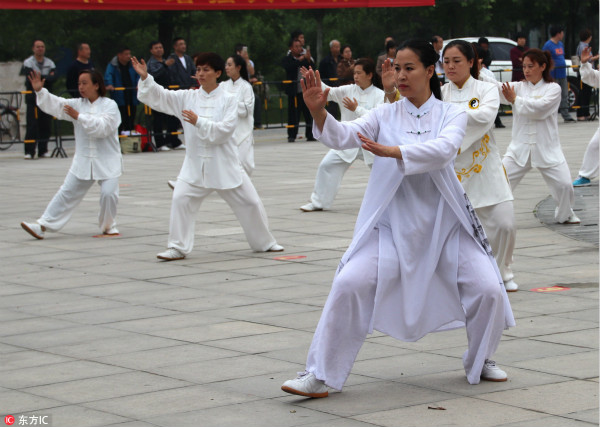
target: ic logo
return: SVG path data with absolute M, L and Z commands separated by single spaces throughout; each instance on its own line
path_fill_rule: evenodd
M 475 98 L 472 98 L 469 102 L 469 108 L 472 109 L 476 109 L 479 107 L 480 103 L 479 99 Z
M 11 415 L 6 415 L 4 419 L 6 425 L 13 425 L 15 422 L 15 418 Z

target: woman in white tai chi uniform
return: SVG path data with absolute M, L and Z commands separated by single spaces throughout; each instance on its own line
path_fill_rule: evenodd
M 404 98 L 399 102 L 381 105 L 353 122 L 338 122 L 324 110 L 328 92 L 322 90 L 318 73 L 310 72 L 303 84 L 303 97 L 315 120 L 314 132 L 321 142 L 333 148 L 344 149 L 361 146 L 375 154 L 374 164 L 356 225 L 352 243 L 342 258 L 309 351 L 305 372 L 283 384 L 283 391 L 310 397 L 328 396 L 327 386 L 341 391 L 367 334 L 375 329 L 404 341 L 416 341 L 430 332 L 467 326 L 468 348 L 462 357 L 469 384 L 477 384 L 480 380 L 505 381 L 508 376 L 491 360 L 505 328 L 515 325 L 510 304 L 484 231 L 453 169 L 453 162 L 464 136 L 468 117 L 463 108 L 442 102 L 435 64 L 439 56 L 429 42 L 411 39 L 399 47 L 394 63 L 397 87 Z
M 39 73 L 34 72 L 28 77 L 36 94 L 38 107 L 45 112 L 59 119 L 70 121 L 74 124 L 75 144 L 75 153 L 71 167 L 62 186 L 50 202 L 42 216 L 35 223 L 21 222 L 22 228 L 37 239 L 43 239 L 46 231 L 57 231 L 63 228 L 72 216 L 74 210 L 96 180 L 101 188 L 100 201 L 99 226 L 104 235 L 119 235 L 115 222 L 119 195 L 118 177 L 122 174 L 122 158 L 118 135 L 118 128 L 121 118 L 117 104 L 112 100 L 105 97 L 106 91 L 102 75 L 98 71 L 86 70 L 80 73 L 78 83 L 80 98 L 66 99 L 52 95 L 45 89 Z
M 492 131 L 500 103 L 498 91 L 495 85 L 478 80 L 479 70 L 478 57 L 471 44 L 462 40 L 455 40 L 446 45 L 442 54 L 445 75 L 449 81 L 441 88 L 443 100 L 460 106 L 467 112 L 468 119 L 465 136 L 454 165 L 454 169 L 470 200 L 486 232 L 507 291 L 518 291 L 518 286 L 514 281 L 514 275 L 511 268 L 516 235 L 516 227 L 514 215 L 513 196 L 510 187 Z
M 148 74 L 145 62 L 132 58 L 133 67 L 141 78 L 138 87 L 138 99 L 154 109 L 178 117 L 184 125 L 187 151 L 173 193 L 167 250 L 158 254 L 157 258 L 168 261 L 184 259 L 193 250 L 196 214 L 205 198 L 215 191 L 227 202 L 240 222 L 250 246 L 255 251 L 262 252 L 283 250 L 269 231 L 267 218 L 263 204 L 250 179 L 239 162 L 237 146 L 233 136 L 238 120 L 238 97 L 226 92 L 217 81 L 224 70 L 224 60 L 216 53 L 202 53 L 196 59 L 197 72 L 196 76 L 201 86 L 198 90 L 169 91 L 155 83 L 152 76 Z
M 363 58 L 356 61 L 354 68 L 354 84 L 331 88 L 322 82 L 322 90 L 329 89 L 328 100 L 335 102 L 341 106 L 341 121 L 351 121 L 366 114 L 371 109 L 384 102 L 384 94 L 381 88 L 381 79 L 375 71 L 375 63 L 370 59 Z M 311 196 L 311 202 L 300 207 L 304 212 L 319 211 L 330 208 L 339 190 L 344 175 L 350 166 L 360 157 L 370 169 L 373 163 L 373 154 L 358 147 L 345 150 L 339 150 L 331 149 L 322 160 L 318 168 L 313 192 Z M 305 75 L 309 71 L 303 67 L 300 71 Z
M 238 99 L 238 122 L 233 137 L 238 146 L 238 150 L 240 161 L 246 172 L 250 176 L 255 168 L 254 157 L 254 141 L 253 137 L 254 115 L 254 106 L 255 98 L 253 90 L 249 80 L 246 62 L 240 55 L 234 55 L 226 59 L 225 71 L 229 79 L 220 84 L 226 92 L 234 94 Z
M 502 103 L 512 105 L 513 117 L 512 139 L 503 160 L 504 165 L 513 193 L 521 180 L 532 167 L 536 167 L 542 175 L 556 204 L 555 219 L 560 224 L 580 224 L 580 219 L 573 213 L 574 193 L 572 185 L 570 171 L 560 145 L 557 116 L 561 98 L 561 87 L 555 83 L 550 75 L 552 60 L 549 52 L 536 49 L 531 49 L 523 53 L 523 70 L 526 81 L 506 83 L 501 83 L 489 78 L 482 74 L 481 79 L 497 85 Z
M 597 129 L 590 141 L 589 141 L 577 179 L 573 182 L 573 186 L 587 186 L 591 185 L 590 181 L 598 176 L 599 168 L 599 157 L 600 129 Z M 600 86 L 600 72 L 592 69 L 592 65 L 589 61 L 591 57 L 591 47 L 586 47 L 581 54 L 581 61 L 580 72 L 582 81 L 588 85 L 597 88 Z

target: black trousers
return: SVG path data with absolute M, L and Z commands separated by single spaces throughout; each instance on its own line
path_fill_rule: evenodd
M 35 142 L 24 144 L 24 150 L 25 154 L 30 154 L 33 158 L 35 155 L 37 145 L 38 158 L 48 151 L 47 147 L 51 132 L 52 116 L 45 113 L 36 106 L 35 102 L 31 103 L 27 102 L 26 119 L 26 131 L 25 140 L 35 140 Z
M 182 144 L 176 135 L 170 134 L 177 131 L 180 125 L 179 121 L 176 117 L 159 112 L 155 110 L 152 110 L 153 124 L 153 129 L 155 144 L 157 148 L 165 145 L 172 148 L 173 148 Z M 166 134 L 163 134 L 163 130 L 166 130 Z
M 577 111 L 577 117 L 586 117 L 590 116 L 589 107 L 592 92 L 592 88 L 587 85 L 582 83 L 580 87 L 579 93 L 577 98 L 578 104 L 581 107 Z
M 130 131 L 134 130 L 136 113 L 136 105 L 125 105 L 123 106 L 118 106 L 120 112 L 121 118 L 121 123 L 118 128 L 119 134 L 122 131 Z
M 311 115 L 303 100 L 302 93 L 298 93 L 296 96 L 288 96 L 288 125 L 292 127 L 288 127 L 288 138 L 296 138 L 298 133 L 298 129 L 301 113 L 304 117 L 306 126 L 305 131 L 306 140 L 313 140 L 312 128 L 313 120 Z

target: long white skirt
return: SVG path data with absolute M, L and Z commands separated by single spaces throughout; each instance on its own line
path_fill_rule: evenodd
M 496 261 L 504 282 L 514 279 L 514 274 L 511 268 L 513 261 L 513 254 L 515 246 L 516 234 L 516 226 L 515 222 L 513 201 L 510 200 L 493 205 L 475 209 L 478 216 L 490 243 Z

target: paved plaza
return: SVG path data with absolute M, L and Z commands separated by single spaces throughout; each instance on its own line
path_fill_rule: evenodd
M 535 169 L 526 176 L 514 194 L 518 229 L 514 268 L 521 291 L 509 295 L 518 326 L 506 331 L 494 360 L 510 375 L 508 382 L 468 385 L 460 358 L 467 344 L 464 329 L 428 335 L 417 343 L 405 343 L 376 332 L 366 340 L 344 390 L 325 399 L 306 399 L 282 393 L 279 386 L 304 368 L 306 354 L 339 261 L 348 244 L 370 171 L 359 161 L 349 169 L 332 211 L 305 213 L 297 209 L 309 199 L 317 166 L 327 149 L 318 142 L 287 143 L 284 129 L 255 131 L 256 170 L 252 178 L 265 205 L 272 231 L 285 253 L 252 253 L 230 207 L 215 194 L 209 197 L 200 210 L 196 226 L 196 247 L 186 260 L 160 263 L 155 255 L 166 247 L 171 194 L 166 180 L 175 178 L 185 155 L 179 151 L 124 155 L 125 174 L 120 178 L 119 237 L 93 238 L 97 234 L 98 186 L 93 187 L 61 233 L 46 233 L 46 240 L 37 241 L 23 231 L 18 223 L 37 219 L 65 177 L 72 158 L 24 161 L 20 144 L 0 154 L 0 427 L 8 414 L 31 424 L 35 417 L 49 416 L 53 427 L 280 427 L 457 426 L 580 427 L 598 425 L 598 183 L 577 192 L 577 213 L 583 224 L 559 227 L 538 215 L 554 208 L 544 181 Z M 567 124 L 559 123 L 561 141 L 574 179 L 587 144 L 599 122 Z M 502 118 L 507 127 L 494 132 L 503 154 L 510 139 L 511 118 Z M 70 157 L 73 152 L 73 142 L 65 144 Z

